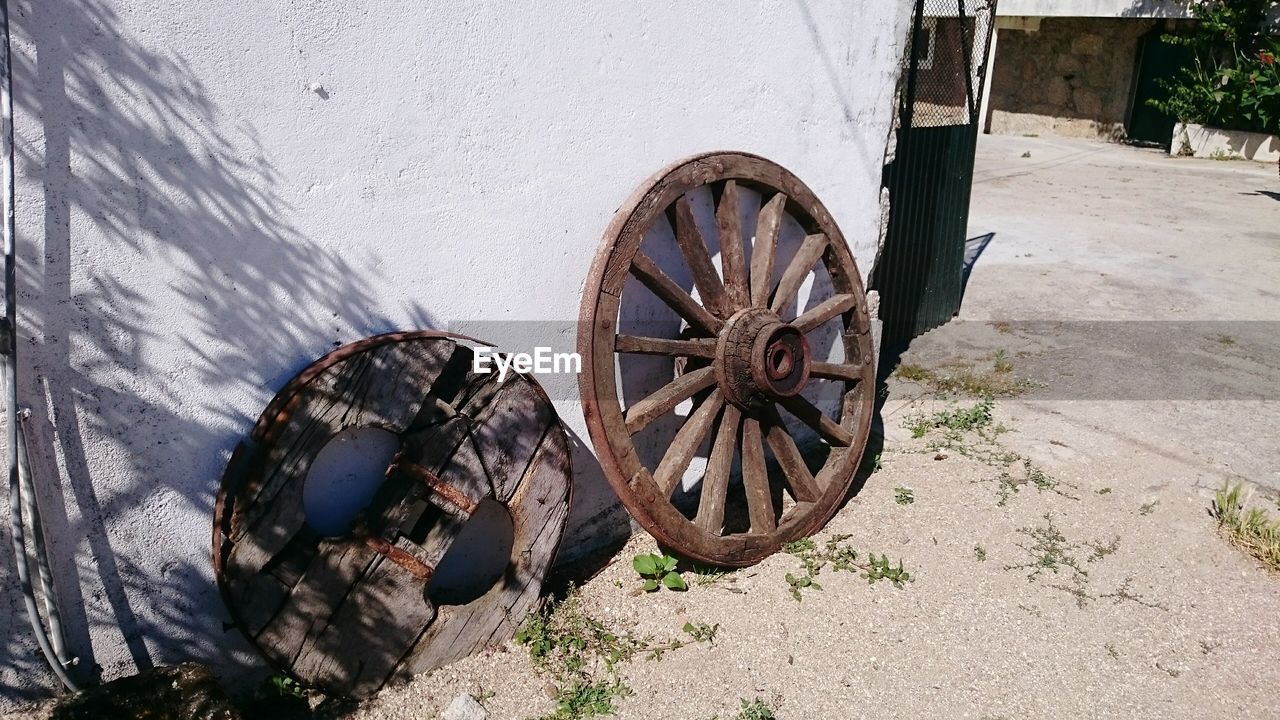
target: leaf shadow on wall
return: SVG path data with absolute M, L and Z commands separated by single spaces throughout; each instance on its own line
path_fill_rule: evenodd
M 372 257 L 347 257 L 296 230 L 275 169 L 251 122 L 222 114 L 180 52 L 140 46 L 117 30 L 120 20 L 105 0 L 18 2 L 12 11 L 17 119 L 20 268 L 20 401 L 33 409 L 30 444 L 70 650 L 82 659 L 77 672 L 85 680 L 190 658 L 227 671 L 261 667 L 237 632 L 228 627 L 209 564 L 209 526 L 189 521 L 210 518 L 220 475 L 230 450 L 253 424 L 243 398 L 268 398 L 289 376 L 337 343 L 394 328 L 396 321 L 380 312 L 368 278 Z M 2 553 L 0 602 L 0 698 L 22 700 L 44 694 L 53 683 L 27 627 L 9 553 Z M 395 308 L 417 329 L 435 324 L 424 308 Z M 177 269 L 166 291 L 146 276 Z

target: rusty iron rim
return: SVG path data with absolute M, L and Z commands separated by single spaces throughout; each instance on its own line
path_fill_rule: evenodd
M 764 158 L 740 152 L 714 152 L 689 157 L 660 170 L 637 189 L 614 216 L 591 267 L 583 295 L 577 346 L 584 362 L 580 385 L 586 424 L 605 475 L 633 517 L 663 545 L 691 559 L 724 566 L 747 566 L 767 557 L 788 542 L 814 533 L 830 519 L 848 493 L 867 441 L 873 413 L 874 377 L 869 316 L 861 277 L 838 225 L 813 192 L 790 171 Z M 618 333 L 624 286 L 632 276 L 683 320 L 678 338 L 635 337 Z M 619 355 L 661 355 L 674 360 L 673 379 L 660 390 L 623 408 L 616 381 Z M 674 238 L 693 279 L 693 288 L 680 287 L 640 250 L 647 231 L 665 216 L 670 219 Z M 676 413 L 676 407 L 691 400 L 694 405 L 659 460 L 646 464 L 632 439 L 658 418 Z M 717 231 L 721 241 L 721 269 L 715 267 L 692 215 L 688 193 L 709 186 L 714 198 Z M 695 508 L 679 508 L 671 500 L 691 459 L 705 441 L 710 450 Z M 815 362 L 804 337 L 837 321 L 843 362 Z M 742 497 L 750 527 L 725 530 L 729 474 L 736 458 L 741 460 Z M 803 281 L 818 268 L 825 268 L 832 296 L 801 313 L 789 312 Z M 807 235 L 775 283 L 778 233 L 786 215 L 795 220 Z M 761 207 L 753 248 L 759 247 L 747 267 L 743 245 L 752 243 L 750 230 L 740 227 L 740 187 L 760 193 Z M 802 456 L 783 416 L 813 429 L 827 458 L 816 468 Z M 842 383 L 838 410 L 832 418 L 798 393 L 818 382 Z M 770 478 L 768 453 L 778 471 Z

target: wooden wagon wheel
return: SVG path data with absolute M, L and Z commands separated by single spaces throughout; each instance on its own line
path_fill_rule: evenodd
M 214 516 L 213 563 L 220 590 L 235 623 L 272 663 L 305 683 L 340 696 L 364 697 L 392 678 L 428 671 L 509 637 L 539 599 L 542 581 L 554 558 L 567 517 L 571 480 L 568 440 L 551 403 L 537 383 L 525 375 L 474 372 L 469 339 L 430 331 L 380 335 L 334 350 L 297 375 L 267 406 L 248 441 L 236 448 L 223 480 Z M 344 429 L 373 427 L 394 434 L 399 451 L 350 531 L 327 537 L 307 520 L 303 488 L 322 451 Z M 472 568 L 476 546 L 492 550 L 487 575 L 463 592 L 438 582 L 448 568 Z M 500 539 L 492 526 L 476 519 L 504 523 L 510 532 Z
M 722 151 L 688 158 L 653 175 L 619 210 L 608 229 L 586 282 L 579 325 L 579 350 L 584 360 L 580 382 L 587 425 L 605 474 L 630 512 L 659 542 L 688 557 L 713 564 L 743 566 L 759 561 L 790 541 L 816 532 L 832 515 L 848 492 L 865 446 L 872 418 L 874 373 L 868 313 L 861 278 L 839 228 L 813 192 L 789 171 L 761 157 Z M 677 317 L 680 332 L 662 337 L 630 333 L 621 314 L 636 293 L 654 296 Z M 618 378 L 628 378 L 622 362 L 637 355 L 670 359 L 665 385 L 623 407 Z M 637 441 L 661 419 L 673 433 L 648 459 Z M 646 254 L 647 237 L 668 229 L 676 247 L 664 257 Z M 831 352 L 842 357 L 819 356 L 808 340 L 820 328 L 834 339 Z M 779 241 L 784 225 L 794 231 L 796 249 L 788 261 L 779 260 Z M 687 488 L 687 472 L 701 451 L 707 462 L 700 481 Z M 756 208 L 760 206 L 753 234 L 744 232 L 743 218 Z M 822 273 L 830 291 L 824 300 L 811 291 Z M 826 411 L 809 398 L 825 393 L 831 400 Z M 705 238 L 719 241 L 719 268 Z M 809 305 L 799 306 L 800 290 L 810 288 Z M 705 218 L 700 224 L 693 204 L 700 199 Z M 683 272 L 664 271 L 660 258 Z

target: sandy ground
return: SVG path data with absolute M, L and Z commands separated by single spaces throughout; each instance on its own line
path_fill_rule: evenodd
M 1272 505 L 1280 482 L 1280 331 L 1280 184 L 1271 165 L 1170 159 L 1152 151 L 1064 140 L 984 137 L 980 145 L 970 235 L 995 234 L 974 267 L 960 320 L 920 338 L 903 360 L 927 367 L 988 366 L 1001 348 L 1032 387 L 1021 397 L 996 401 L 994 423 L 1009 429 L 990 444 L 971 436 L 938 453 L 939 431 L 914 439 L 903 424 L 949 405 L 920 384 L 893 379 L 886 404 L 883 466 L 819 537 L 848 534 L 847 545 L 901 559 L 914 578 L 904 589 L 828 569 L 818 577 L 823 587 L 793 599 L 784 576 L 801 570 L 800 560 L 786 553 L 682 593 L 636 594 L 630 557 L 655 547 L 639 536 L 579 592 L 585 609 L 618 630 L 674 639 L 686 621 L 719 624 L 716 640 L 625 665 L 622 674 L 634 693 L 617 702 L 623 718 L 730 718 L 743 700 L 764 699 L 780 718 L 1277 717 L 1280 702 L 1280 579 L 1220 540 L 1207 510 L 1213 490 L 1229 479 L 1260 485 L 1259 501 Z M 524 718 L 554 710 L 548 679 L 535 673 L 524 649 L 513 645 L 393 689 L 350 714 L 352 719 L 430 718 L 461 691 L 483 696 L 492 718 Z M 1051 524 L 1080 571 L 1065 566 L 1033 576 L 1035 532 Z M 1001 503 L 1000 473 L 1026 479 L 1022 457 L 1044 472 L 1052 489 L 1022 484 Z M 1010 466 L 965 455 L 983 449 L 1019 455 Z M 912 488 L 914 503 L 895 503 L 898 487 Z
M 1214 489 L 1229 480 L 1249 481 L 1273 511 L 1280 482 L 1280 331 L 1280 187 L 1273 165 L 1169 159 L 1156 153 L 1109 145 L 1046 139 L 984 137 L 980 144 L 970 235 L 994 234 L 974 267 L 960 319 L 919 339 L 903 360 L 926 368 L 989 367 L 1000 348 L 1031 389 L 1019 398 L 997 399 L 987 441 L 970 433 L 948 442 L 938 429 L 916 439 L 906 426 L 922 415 L 974 401 L 939 399 L 922 383 L 891 379 L 885 409 L 881 467 L 817 539 L 848 535 L 843 545 L 901 560 L 913 579 L 902 588 L 827 567 L 796 601 L 784 576 L 801 573 L 800 559 L 780 553 L 754 567 L 711 579 L 688 573 L 690 591 L 639 594 L 630 559 L 656 547 L 641 534 L 577 594 L 584 609 L 616 631 L 678 639 L 686 622 L 718 624 L 715 640 L 623 664 L 620 674 L 633 693 L 616 701 L 620 718 L 733 718 L 743 700 L 763 699 L 779 718 L 1278 717 L 1280 708 L 1280 579 L 1218 538 L 1207 510 Z M 459 692 L 481 696 L 491 718 L 532 718 L 555 709 L 551 679 L 536 672 L 524 647 L 512 644 L 394 688 L 344 715 L 352 720 L 433 719 Z M 1059 567 L 1034 573 L 1049 527 L 1059 534 Z M 898 488 L 911 488 L 914 503 L 897 503 Z

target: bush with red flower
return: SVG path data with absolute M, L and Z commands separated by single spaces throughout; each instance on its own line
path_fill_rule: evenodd
M 1226 129 L 1280 134 L 1280 42 L 1270 21 L 1274 13 L 1280 12 L 1280 0 L 1206 0 L 1191 7 L 1196 23 L 1189 29 L 1165 36 L 1164 41 L 1189 47 L 1193 60 L 1174 80 L 1164 85 L 1169 94 L 1167 101 L 1152 101 L 1152 105 L 1182 121 Z

